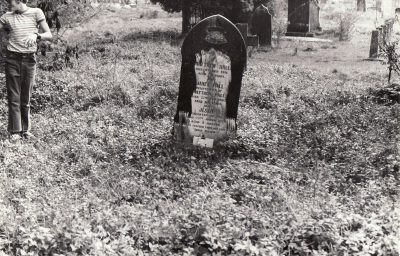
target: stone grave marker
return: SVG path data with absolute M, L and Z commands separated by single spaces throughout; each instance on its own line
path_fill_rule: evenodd
M 288 0 L 288 23 L 286 36 L 302 36 L 313 37 L 314 35 L 313 31 L 316 30 L 321 29 L 320 27 L 319 16 L 320 8 L 317 1 L 301 0 Z
M 357 11 L 362 12 L 366 12 L 366 1 L 364 0 L 357 0 Z
M 387 34 L 386 39 L 387 37 L 387 42 L 390 42 L 391 40 L 393 30 L 393 26 L 394 22 L 393 19 L 391 19 L 385 22 L 385 23 L 387 27 Z
M 236 26 L 240 32 L 246 44 L 246 46 L 259 46 L 259 36 L 249 35 L 248 28 L 248 24 L 246 23 L 237 23 Z
M 385 25 L 380 26 L 382 27 L 382 34 L 383 32 L 382 39 L 383 41 L 381 42 L 385 45 L 387 42 L 387 26 Z
M 246 63 L 246 45 L 238 28 L 222 15 L 213 15 L 201 21 L 192 28 L 184 40 L 181 48 L 182 60 L 177 109 L 174 119 L 174 136 L 176 140 L 193 144 L 211 147 L 220 141 L 226 140 L 231 132 L 236 132 L 236 122 L 242 78 Z
M 377 30 L 373 30 L 372 32 L 371 41 L 369 57 L 370 59 L 374 58 L 378 58 L 379 50 L 379 31 Z
M 377 29 L 379 32 L 378 31 L 379 36 L 377 37 L 379 37 L 378 41 L 380 45 L 383 41 L 383 29 L 382 27 L 378 27 Z M 379 53 L 383 52 L 382 51 L 381 47 L 379 45 Z
M 263 5 L 260 5 L 260 6 L 256 8 L 254 14 L 252 18 L 252 33 L 259 36 L 259 41 L 260 45 L 265 46 L 271 46 L 272 36 L 272 17 L 270 13 L 269 12 L 268 8 Z

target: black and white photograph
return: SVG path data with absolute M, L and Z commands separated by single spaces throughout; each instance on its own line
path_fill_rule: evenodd
M 348 256 L 400 256 L 400 0 L 0 0 L 0 256 Z

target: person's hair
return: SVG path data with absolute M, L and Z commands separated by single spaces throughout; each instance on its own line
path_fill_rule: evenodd
M 21 2 L 25 4 L 29 1 L 27 0 L 16 0 L 14 1 L 18 4 Z M 11 4 L 11 1 L 13 0 L 7 0 L 5 1 L 9 4 Z

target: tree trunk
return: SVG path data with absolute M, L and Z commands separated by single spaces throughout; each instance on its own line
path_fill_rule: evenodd
M 189 32 L 190 28 L 190 19 L 191 15 L 190 10 L 190 1 L 192 0 L 182 0 L 182 35 L 186 35 Z

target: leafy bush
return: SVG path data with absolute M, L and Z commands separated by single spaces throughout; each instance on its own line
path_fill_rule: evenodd
M 280 39 L 281 37 L 285 35 L 287 27 L 287 19 L 288 9 L 287 3 L 286 1 L 278 0 L 274 0 L 272 1 L 268 1 L 267 5 L 266 5 L 270 12 L 273 18 L 272 19 L 272 31 L 277 37 L 277 46 L 279 49 Z
M 140 14 L 140 18 L 153 19 L 157 19 L 158 17 L 158 11 L 156 10 L 146 10 L 145 12 L 145 10 Z
M 356 12 L 352 11 L 348 11 L 344 12 L 338 13 L 334 16 L 336 16 L 336 20 L 338 24 L 338 29 L 340 34 L 339 39 L 339 41 L 347 41 L 350 39 L 355 26 L 354 26 L 357 21 L 358 17 Z

